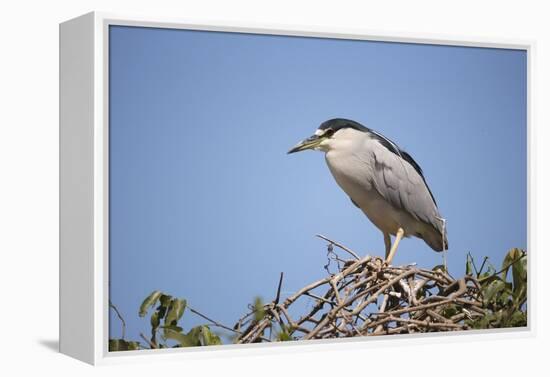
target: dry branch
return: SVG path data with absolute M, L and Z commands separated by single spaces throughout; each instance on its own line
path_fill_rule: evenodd
M 464 319 L 475 319 L 483 316 L 482 301 L 479 282 L 471 276 L 456 280 L 443 271 L 422 269 L 414 265 L 400 266 L 388 266 L 381 258 L 368 256 L 361 258 L 348 248 L 323 236 L 318 236 L 329 242 L 328 253 L 337 264 L 337 271 L 322 279 L 309 284 L 284 300 L 280 299 L 280 279 L 276 299 L 264 305 L 262 318 L 258 319 L 251 312 L 240 319 L 234 327 L 240 331 L 236 343 L 253 343 L 271 340 L 272 334 L 284 335 L 286 339 L 315 339 L 441 331 L 452 331 L 470 329 Z M 348 260 L 334 254 L 333 245 L 355 258 Z M 454 314 L 450 315 L 448 309 L 452 306 Z

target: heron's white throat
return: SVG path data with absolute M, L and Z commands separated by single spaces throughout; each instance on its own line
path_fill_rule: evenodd
M 368 136 L 367 134 L 361 131 L 351 128 L 345 128 L 337 131 L 332 136 L 321 141 L 317 147 L 315 147 L 315 150 L 326 152 L 339 150 L 344 151 L 354 151 L 354 146 L 361 145 Z M 314 133 L 319 136 L 323 134 L 324 130 L 318 130 Z

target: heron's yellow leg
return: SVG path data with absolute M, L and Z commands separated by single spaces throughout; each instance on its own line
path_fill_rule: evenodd
M 399 228 L 396 235 L 395 239 L 388 256 L 387 255 L 386 262 L 389 266 L 390 265 L 396 252 L 399 243 L 402 238 L 403 238 L 404 234 L 404 230 L 401 228 Z
M 384 233 L 385 251 L 385 258 L 387 259 L 390 253 L 391 247 L 391 241 L 390 234 L 388 233 Z

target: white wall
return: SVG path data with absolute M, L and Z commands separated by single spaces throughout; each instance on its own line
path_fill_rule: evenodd
M 424 375 L 427 369 L 439 375 L 489 374 L 503 376 L 528 372 L 547 365 L 544 348 L 550 349 L 548 322 L 543 322 L 550 311 L 547 302 L 540 302 L 549 282 L 539 272 L 536 283 L 537 338 L 501 341 L 461 342 L 446 344 L 424 342 L 419 346 L 396 345 L 357 351 L 299 353 L 276 357 L 268 356 L 173 363 L 93 368 L 52 351 L 57 343 L 58 323 L 58 23 L 91 10 L 99 10 L 203 20 L 227 20 L 372 29 L 377 31 L 446 34 L 470 37 L 524 38 L 537 40 L 533 119 L 536 130 L 536 213 L 533 246 L 538 246 L 536 265 L 550 266 L 543 235 L 549 222 L 544 214 L 548 207 L 547 193 L 550 189 L 544 167 L 549 157 L 545 149 L 548 141 L 549 109 L 550 25 L 543 1 L 387 1 L 348 1 L 234 0 L 230 1 L 138 0 L 24 1 L 1 2 L 0 34 L 2 51 L 0 62 L 0 91 L 1 95 L 0 120 L 0 222 L 1 343 L 0 372 L 4 375 L 33 373 L 65 373 L 117 375 L 121 373 L 137 376 L 150 375 L 156 371 L 166 373 L 226 374 L 232 370 L 243 375 L 275 375 L 282 368 L 291 368 L 292 374 L 327 375 L 350 371 L 347 365 L 359 374 L 391 374 L 401 368 L 408 368 L 408 376 Z M 2 373 L 6 369 L 13 369 L 11 374 Z

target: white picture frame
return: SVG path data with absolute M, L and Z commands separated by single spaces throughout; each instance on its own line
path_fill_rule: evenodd
M 302 350 L 316 350 L 324 348 L 369 347 L 404 342 L 424 343 L 468 341 L 480 339 L 504 339 L 510 337 L 531 337 L 535 332 L 533 293 L 534 269 L 529 267 L 529 316 L 527 328 L 474 331 L 428 335 L 401 335 L 371 339 L 358 338 L 330 341 L 304 341 L 266 345 L 221 346 L 114 353 L 108 351 L 108 206 L 109 202 L 108 193 L 108 30 L 110 25 L 144 26 L 148 27 L 314 37 L 415 43 L 422 44 L 519 49 L 527 51 L 528 73 L 527 137 L 529 146 L 528 167 L 528 194 L 532 186 L 532 126 L 531 122 L 532 58 L 535 46 L 533 41 L 420 35 L 412 33 L 384 33 L 361 30 L 328 29 L 304 26 L 258 25 L 234 23 L 211 23 L 155 17 L 139 17 L 107 13 L 92 12 L 60 24 L 60 352 L 91 364 L 107 364 L 145 360 L 153 358 L 172 359 L 217 357 L 247 354 L 256 355 L 276 352 L 292 354 L 297 346 Z M 532 202 L 528 196 L 528 244 L 532 247 Z M 537 250 L 530 249 L 529 266 L 535 264 Z

